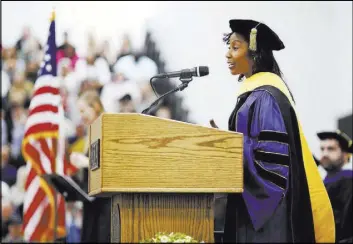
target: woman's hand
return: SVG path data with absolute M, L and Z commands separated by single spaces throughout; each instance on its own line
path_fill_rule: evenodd
M 219 128 L 216 124 L 214 120 L 212 118 L 210 121 L 210 125 L 214 128 Z

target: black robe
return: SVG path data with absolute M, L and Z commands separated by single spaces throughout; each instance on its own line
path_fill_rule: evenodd
M 353 170 L 342 170 L 333 175 L 329 175 L 325 178 L 324 182 L 333 208 L 334 215 L 336 228 L 336 242 L 347 242 L 353 243 L 353 222 L 352 199 L 352 187 L 353 183 L 352 180 Z

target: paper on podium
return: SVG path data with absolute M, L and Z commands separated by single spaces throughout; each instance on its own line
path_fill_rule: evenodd
M 61 175 L 55 174 L 46 174 L 42 177 L 50 184 L 59 192 L 63 195 L 66 201 L 87 201 L 91 202 L 96 198 L 90 196 L 82 190 L 80 186 L 68 176 Z

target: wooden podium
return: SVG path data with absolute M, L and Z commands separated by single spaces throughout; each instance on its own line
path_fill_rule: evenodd
M 89 195 L 97 197 L 110 197 L 112 201 L 111 242 L 136 243 L 151 238 L 158 232 L 181 232 L 189 235 L 199 241 L 214 242 L 214 211 L 213 207 L 214 193 L 239 193 L 243 191 L 243 138 L 242 134 L 170 120 L 139 114 L 113 114 L 103 113 L 90 127 L 90 159 L 89 182 Z

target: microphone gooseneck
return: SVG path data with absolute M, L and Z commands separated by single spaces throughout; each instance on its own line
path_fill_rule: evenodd
M 157 105 L 158 105 L 161 100 L 167 96 L 175 92 L 184 90 L 193 79 L 192 78 L 193 76 L 200 77 L 205 76 L 209 74 L 209 70 L 207 66 L 201 66 L 190 69 L 185 69 L 180 71 L 174 72 L 170 72 L 166 73 L 158 74 L 154 76 L 150 79 L 150 84 L 154 93 L 158 98 L 147 108 L 140 113 L 144 114 L 148 114 L 151 109 L 152 108 Z M 159 78 L 171 78 L 173 77 L 179 77 L 179 80 L 183 83 L 176 87 L 176 88 L 169 91 L 159 97 L 153 84 L 153 80 Z

